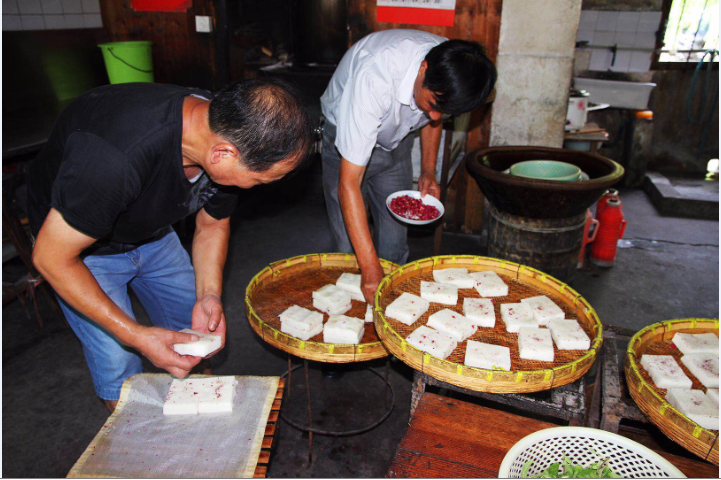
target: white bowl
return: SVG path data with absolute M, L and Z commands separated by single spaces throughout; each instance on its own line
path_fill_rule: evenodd
M 569 457 L 574 464 L 584 466 L 608 458 L 608 467 L 615 473 L 623 478 L 686 478 L 684 474 L 668 461 L 655 452 L 636 442 L 616 434 L 597 429 L 581 427 L 556 427 L 535 432 L 518 441 L 506 454 L 499 469 L 499 478 L 521 478 L 520 474 L 526 462 L 532 461 L 530 475 L 535 475 L 545 470 L 551 463 L 562 462 L 564 457 Z
M 395 192 L 388 196 L 386 202 L 386 206 L 393 216 L 402 222 L 413 225 L 426 225 L 434 222 L 444 215 L 444 205 L 437 199 L 429 194 L 422 198 L 419 191 L 409 190 Z M 414 220 L 408 219 L 397 214 L 392 210 L 390 205 L 392 200 L 397 197 L 406 196 L 406 195 L 421 200 L 424 204 L 436 207 L 440 213 L 438 217 L 430 220 Z

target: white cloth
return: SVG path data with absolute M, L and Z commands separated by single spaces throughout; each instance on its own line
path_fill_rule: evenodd
M 437 45 L 448 39 L 422 31 L 398 29 L 378 32 L 368 35 L 351 47 L 342 59 L 321 99 L 321 106 L 324 117 L 335 126 L 337 131 L 335 145 L 343 158 L 357 165 L 365 166 L 369 161 L 373 148 L 377 146 L 388 151 L 393 150 L 409 133 L 425 126 L 431 120 L 418 107 L 413 96 L 413 87 L 421 64 L 428 52 Z

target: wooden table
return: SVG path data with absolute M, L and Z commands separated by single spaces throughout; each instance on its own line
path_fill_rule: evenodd
M 407 432 L 397 450 L 395 458 L 387 473 L 388 478 L 450 477 L 455 478 L 496 478 L 503 458 L 513 445 L 527 435 L 546 428 L 558 427 L 558 425 L 427 393 L 422 398 L 412 418 Z M 689 477 L 718 478 L 719 474 L 718 468 L 710 464 L 664 453 L 658 452 Z

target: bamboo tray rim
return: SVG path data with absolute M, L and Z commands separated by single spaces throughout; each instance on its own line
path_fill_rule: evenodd
M 594 309 L 582 296 L 567 284 L 535 268 L 510 261 L 491 257 L 468 255 L 441 255 L 418 260 L 399 267 L 384 278 L 377 289 L 374 299 L 374 318 L 381 340 L 388 349 L 390 341 L 385 340 L 381 332 L 390 332 L 389 338 L 395 337 L 403 353 L 409 348 L 422 355 L 423 365 L 435 364 L 444 366 L 447 371 L 455 371 L 455 375 L 461 379 L 467 377 L 472 380 L 485 379 L 486 383 L 507 383 L 509 376 L 514 379 L 515 383 L 521 384 L 528 377 L 542 378 L 545 383 L 556 379 L 556 373 L 570 369 L 573 382 L 588 371 L 599 351 L 603 340 L 602 324 Z M 410 344 L 396 332 L 392 325 L 388 322 L 381 307 L 382 290 L 390 284 L 391 280 L 409 270 L 420 270 L 422 264 L 426 266 L 449 265 L 449 268 L 460 268 L 466 265 L 481 265 L 481 261 L 489 266 L 495 264 L 503 269 L 510 267 L 516 270 L 516 279 L 520 279 L 522 275 L 538 279 L 545 284 L 556 286 L 559 294 L 567 292 L 573 297 L 573 303 L 577 308 L 579 303 L 587 309 L 583 314 L 593 321 L 595 334 L 591 341 L 591 348 L 581 357 L 571 362 L 547 369 L 523 370 L 484 369 L 442 359 L 420 350 Z M 580 363 L 591 360 L 581 375 L 577 375 Z M 410 366 L 416 368 L 406 360 L 404 355 L 391 352 Z M 553 388 L 570 383 L 570 381 L 551 385 L 540 390 Z M 533 389 L 520 389 L 507 392 L 514 393 L 537 391 Z M 465 387 L 477 390 L 473 385 Z M 423 372 L 433 376 L 433 372 Z M 505 378 L 497 378 L 500 374 Z M 444 262 L 450 259 L 450 263 Z
M 358 344 L 336 344 L 312 341 L 305 341 L 285 333 L 265 322 L 257 313 L 253 307 L 250 296 L 257 286 L 261 283 L 261 279 L 269 275 L 275 275 L 277 271 L 296 265 L 316 261 L 321 262 L 329 260 L 355 262 L 357 267 L 357 260 L 355 254 L 337 253 L 315 253 L 295 256 L 276 261 L 265 267 L 252 278 L 246 288 L 245 302 L 248 319 L 254 328 L 253 321 L 257 322 L 262 328 L 271 331 L 275 341 L 281 339 L 297 343 L 298 347 L 278 342 L 270 343 L 275 347 L 292 354 L 304 357 L 302 352 L 309 346 L 315 347 L 317 351 L 307 352 L 315 357 L 330 356 L 342 356 L 353 355 L 358 361 L 380 358 L 388 355 L 381 341 Z M 398 265 L 384 259 L 380 259 L 381 266 L 393 271 Z M 336 347 L 353 348 L 355 353 L 335 352 Z M 383 351 L 380 356 L 377 351 L 380 347 Z M 268 343 L 262 334 L 256 331 Z
M 659 322 L 649 325 L 636 333 L 631 339 L 628 346 L 626 358 L 627 366 L 627 384 L 638 384 L 637 393 L 643 397 L 645 391 L 657 400 L 661 405 L 658 413 L 665 418 L 665 412 L 670 411 L 682 418 L 693 428 L 692 436 L 698 440 L 703 432 L 710 436 L 718 437 L 718 431 L 705 429 L 667 402 L 665 398 L 659 395 L 653 388 L 649 388 L 649 382 L 646 382 L 640 372 L 639 365 L 636 361 L 636 349 L 643 336 L 650 332 L 654 334 L 656 329 L 663 328 L 662 334 L 672 331 L 674 325 L 691 323 L 690 327 L 683 328 L 683 330 L 699 328 L 719 329 L 719 320 L 707 318 L 687 318 L 683 319 L 676 319 Z M 639 407 L 653 423 L 657 422 L 643 410 L 647 407 L 636 402 Z M 632 371 L 638 380 L 633 380 L 629 378 L 628 370 Z M 700 327 L 699 323 L 708 323 L 709 327 Z M 669 435 L 670 438 L 678 443 L 678 440 Z

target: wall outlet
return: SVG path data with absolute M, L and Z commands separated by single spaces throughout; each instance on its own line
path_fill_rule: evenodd
M 196 26 L 196 31 L 200 33 L 211 33 L 212 29 L 211 17 L 207 16 L 195 16 Z

